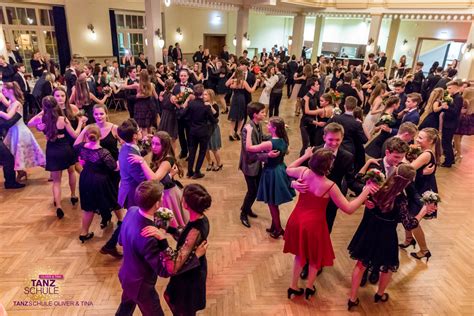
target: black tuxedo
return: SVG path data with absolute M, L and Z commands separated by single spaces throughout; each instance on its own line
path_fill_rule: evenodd
M 355 89 L 349 84 L 351 83 L 343 83 L 342 85 L 338 86 L 336 90 L 341 93 L 343 93 L 343 97 L 340 104 L 340 107 L 344 112 L 344 108 L 345 100 L 348 96 L 352 96 L 356 98 L 358 100 L 357 103 L 359 107 L 362 103 L 362 101 L 359 96 Z
M 246 79 L 245 79 L 249 86 L 252 88 L 256 81 L 256 78 L 254 74 L 249 70 L 247 73 Z M 245 97 L 246 105 L 248 105 L 252 100 L 252 98 L 251 93 L 245 90 L 244 93 L 245 93 Z
M 422 92 L 422 88 L 423 82 L 425 78 L 422 69 L 414 74 L 414 78 L 412 82 L 413 88 L 413 92 L 421 93 Z
M 25 80 L 23 80 L 24 76 L 23 78 L 18 72 L 13 75 L 13 81 L 17 83 L 24 94 L 26 93 L 30 93 L 31 91 L 28 83 L 25 78 Z
M 230 55 L 228 51 L 222 51 L 220 55 L 220 58 L 226 60 L 224 61 L 229 61 L 230 57 Z
M 21 114 L 15 113 L 13 117 L 9 120 L 5 120 L 0 117 L 0 163 L 3 167 L 3 171 L 5 180 L 5 187 L 16 184 L 16 180 L 14 166 L 14 157 L 11 153 L 7 146 L 3 143 L 3 139 L 7 133 L 10 127 L 14 125 L 17 121 L 21 119 Z
M 452 96 L 453 100 L 448 109 L 443 109 L 442 111 L 444 114 L 443 124 L 442 131 L 442 146 L 445 157 L 444 165 L 451 166 L 455 161 L 455 159 L 452 144 L 453 137 L 456 130 L 459 124 L 460 117 L 463 104 L 463 98 L 460 93 L 456 93 L 456 94 Z
M 138 58 L 135 61 L 136 66 L 140 66 L 142 70 L 147 68 L 148 62 L 148 60 L 146 59 L 143 61 Z
M 10 65 L 14 65 L 15 63 L 23 63 L 23 59 L 17 50 L 12 50 L 12 52 L 16 60 L 16 62 L 15 61 L 7 52 L 9 60 L 8 60 Z
M 77 76 L 75 70 L 70 68 L 65 72 L 65 73 L 64 77 L 67 89 L 67 92 L 69 96 L 71 95 L 72 91 L 72 87 L 74 87 L 77 80 Z
M 173 59 L 176 63 L 177 60 L 182 60 L 183 58 L 183 56 L 181 48 L 179 48 L 175 47 L 174 49 L 173 47 L 172 54 Z
M 5 82 L 10 82 L 13 80 L 14 70 L 13 66 L 11 66 L 11 65 L 7 63 L 3 66 L 0 65 L 0 73 L 2 73 L 2 81 Z
M 179 156 L 182 157 L 186 157 L 188 154 L 188 143 L 187 139 L 189 135 L 189 127 L 185 119 L 180 117 L 178 119 L 178 134 L 181 151 Z M 174 87 L 172 91 L 172 94 L 176 96 L 177 95 L 181 92 L 181 83 L 177 83 Z M 188 82 L 185 86 L 186 87 L 192 89 L 193 89 L 193 85 L 192 84 Z
M 447 83 L 452 80 L 452 78 L 446 77 L 445 78 L 441 78 L 436 84 L 434 88 L 442 88 L 446 90 L 447 86 Z
M 428 99 L 431 93 L 434 89 L 437 83 L 440 81 L 441 77 L 439 74 L 429 74 L 427 78 L 424 85 L 424 101 L 426 102 Z
M 388 57 L 385 56 L 377 58 L 376 63 L 379 67 L 385 67 L 387 58 Z
M 367 142 L 368 140 L 365 134 L 361 123 L 354 118 L 352 114 L 345 114 L 338 115 L 329 120 L 328 123 L 335 122 L 341 124 L 344 128 L 344 137 L 342 147 L 354 155 L 356 154 L 356 149 Z
M 192 58 L 194 63 L 198 62 L 202 63 L 203 61 L 203 56 L 204 52 L 202 51 L 196 51 L 193 56 Z

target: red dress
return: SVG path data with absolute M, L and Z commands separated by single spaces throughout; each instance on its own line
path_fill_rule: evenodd
M 332 266 L 335 256 L 332 245 L 326 220 L 326 208 L 330 198 L 319 197 L 311 193 L 301 193 L 296 206 L 291 215 L 286 225 L 284 237 L 285 243 L 283 253 L 291 253 L 307 261 L 318 269 L 325 266 Z

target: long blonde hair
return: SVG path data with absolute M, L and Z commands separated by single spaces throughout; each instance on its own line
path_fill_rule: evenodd
M 467 105 L 467 110 L 466 114 L 469 115 L 470 115 L 474 114 L 474 87 L 468 87 L 467 89 L 466 87 L 463 93 L 463 97 L 464 101 Z
M 212 105 L 217 103 L 216 101 L 216 97 L 215 92 L 211 89 L 205 89 L 205 92 L 209 95 L 209 99 L 210 99 L 209 103 Z
M 146 97 L 148 97 L 152 95 L 152 87 L 149 74 L 147 70 L 146 69 L 142 69 L 144 70 L 141 70 L 139 78 L 139 84 L 140 94 Z
M 368 102 L 371 106 L 372 105 L 374 101 L 377 97 L 382 95 L 382 91 L 385 91 L 386 89 L 385 84 L 381 83 L 378 83 L 372 92 L 370 96 L 370 98 Z
M 420 124 L 422 123 L 429 114 L 433 112 L 433 106 L 435 102 L 439 102 L 442 98 L 444 94 L 444 89 L 442 88 L 435 88 L 431 93 L 429 98 L 426 104 L 424 112 L 420 118 Z

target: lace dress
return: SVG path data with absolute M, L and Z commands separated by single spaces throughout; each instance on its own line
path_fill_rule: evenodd
M 79 183 L 79 187 L 81 206 L 82 210 L 89 212 L 95 212 L 103 216 L 108 213 L 114 210 L 120 209 L 117 199 L 117 187 L 111 175 L 117 167 L 117 163 L 108 150 L 103 148 L 91 149 L 84 147 L 85 142 L 75 146 L 76 153 L 85 163 L 83 170 L 80 175 Z
M 392 210 L 387 212 L 383 212 L 377 207 L 365 210 L 363 218 L 348 247 L 349 253 L 352 259 L 361 261 L 364 266 L 369 267 L 380 267 L 380 272 L 389 272 L 387 271 L 397 272 L 399 265 L 399 255 L 397 229 L 398 222 L 401 222 L 406 230 L 412 230 L 418 226 L 418 220 L 410 215 L 408 209 L 408 203 L 405 195 L 401 194 L 395 200 Z

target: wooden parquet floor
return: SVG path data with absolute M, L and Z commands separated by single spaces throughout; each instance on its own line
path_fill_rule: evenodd
M 78 240 L 81 212 L 79 207 L 70 207 L 66 174 L 63 180 L 63 198 L 66 217 L 57 221 L 52 203 L 51 186 L 47 181 L 48 175 L 42 168 L 30 170 L 27 188 L 16 191 L 6 191 L 0 187 L 0 301 L 10 315 L 114 315 L 120 300 L 121 290 L 117 275 L 120 261 L 99 253 L 100 248 L 112 233 L 112 227 L 100 230 L 97 217 L 91 227 L 97 236 L 82 245 Z M 326 269 L 316 282 L 317 296 L 308 302 L 301 298 L 290 300 L 286 299 L 286 290 L 290 281 L 293 257 L 282 253 L 283 241 L 269 238 L 264 229 L 270 225 L 270 216 L 266 205 L 257 202 L 253 207 L 260 218 L 251 220 L 252 228 L 244 228 L 239 221 L 239 208 L 246 190 L 243 176 L 237 169 L 240 146 L 238 142 L 228 142 L 228 121 L 221 117 L 223 171 L 209 172 L 199 182 L 206 186 L 213 196 L 213 204 L 207 215 L 211 223 L 208 254 L 207 307 L 200 315 L 296 315 L 332 315 L 347 314 L 346 305 L 354 262 L 349 258 L 346 248 L 362 217 L 362 209 L 350 217 L 339 211 L 332 236 L 336 259 L 334 267 Z M 412 259 L 407 251 L 400 251 L 401 265 L 388 289 L 390 300 L 384 304 L 373 304 L 374 286 L 368 285 L 359 292 L 361 305 L 354 309 L 354 314 L 419 315 L 474 315 L 473 235 L 474 139 L 466 138 L 463 143 L 463 160 L 450 170 L 440 168 L 437 173 L 442 202 L 437 220 L 422 222 L 433 257 L 428 264 Z M 79 306 L 15 306 L 14 302 L 28 298 L 24 290 L 38 274 L 63 274 L 64 280 L 58 281 L 60 296 L 55 300 L 79 302 Z M 300 148 L 299 118 L 294 117 L 292 104 L 284 99 L 281 106 L 282 116 L 290 127 L 290 152 L 285 161 L 295 159 Z M 281 207 L 282 220 L 285 224 L 296 200 Z M 119 122 L 127 116 L 125 112 L 111 114 L 113 122 Z M 160 296 L 168 280 L 160 279 L 157 286 Z M 41 144 L 45 144 L 44 137 L 37 134 Z M 166 315 L 171 314 L 162 299 Z M 399 239 L 403 238 L 403 231 L 399 226 Z M 135 315 L 141 315 L 137 308 Z

